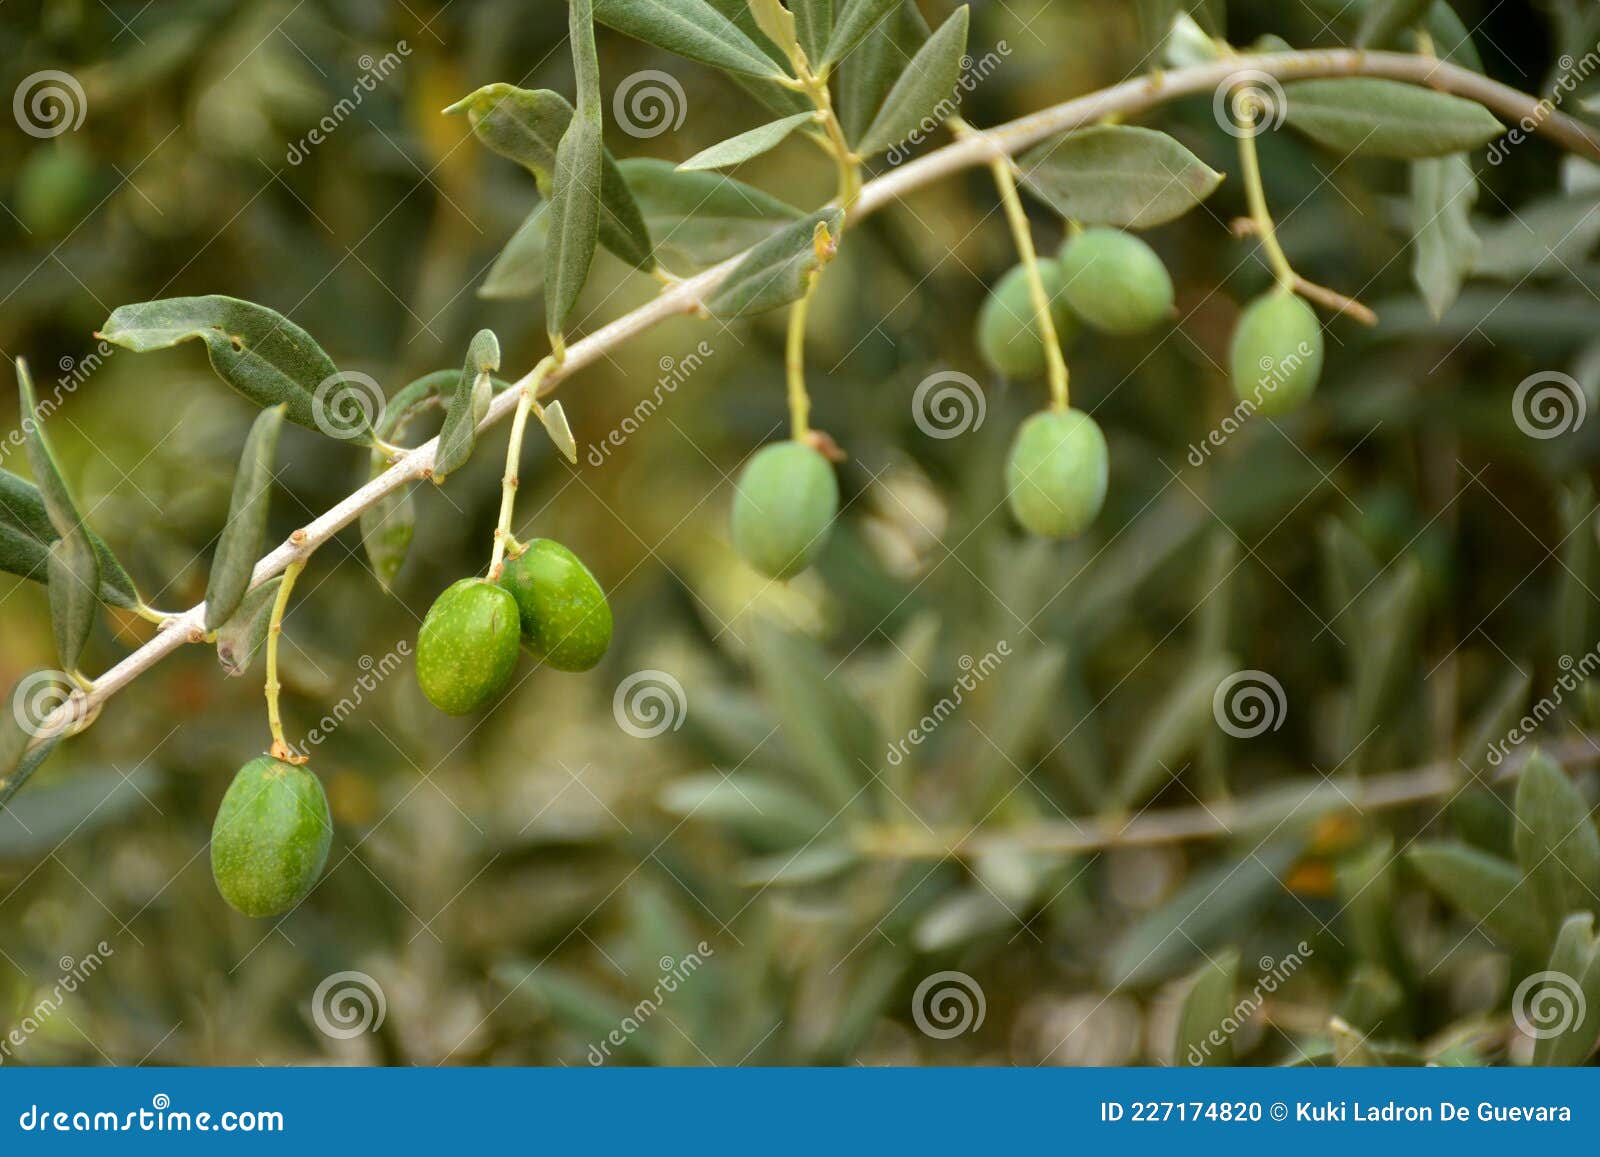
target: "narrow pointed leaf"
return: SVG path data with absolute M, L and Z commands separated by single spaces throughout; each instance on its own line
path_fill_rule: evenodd
M 1288 124 L 1325 147 L 1342 153 L 1409 159 L 1443 156 L 1477 148 L 1498 136 L 1505 128 L 1482 106 L 1459 97 L 1400 82 L 1368 78 L 1306 80 L 1286 86 Z
M 856 147 L 895 83 L 931 35 L 931 30 L 914 0 L 899 0 L 898 4 L 890 7 L 886 16 L 873 22 L 866 35 L 853 50 L 838 57 L 837 102 L 839 117 L 847 139 Z
M 272 606 L 283 577 L 278 576 L 248 592 L 228 620 L 216 629 L 216 648 L 219 661 L 228 677 L 245 674 L 265 640 L 270 623 Z
M 227 522 L 221 535 L 211 568 L 206 595 L 205 627 L 208 632 L 216 630 L 234 614 L 246 594 L 264 543 L 277 448 L 285 410 L 279 406 L 263 411 L 254 422 L 246 441 L 234 483 Z
M 166 349 L 191 340 L 203 341 L 213 368 L 225 382 L 261 408 L 284 404 L 289 421 L 308 428 L 322 430 L 328 421 L 318 422 L 319 412 L 329 404 L 328 391 L 347 387 L 334 363 L 309 334 L 276 311 L 224 295 L 165 299 L 123 306 L 113 312 L 98 335 L 110 343 L 138 352 Z M 357 428 L 346 440 L 370 441 L 370 414 L 356 414 Z
M 1025 187 L 1062 216 L 1083 224 L 1142 229 L 1165 223 L 1187 213 L 1211 195 L 1223 178 L 1175 139 L 1158 131 L 1132 126 L 1100 126 L 1070 133 L 1035 148 L 1018 160 Z
M 704 268 L 748 249 L 774 233 L 780 226 L 804 216 L 800 209 L 738 180 L 712 173 L 679 171 L 669 162 L 651 158 L 629 158 L 620 164 L 653 236 L 657 237 L 664 254 Z
M 5 810 L 16 795 L 51 754 L 59 741 L 58 736 L 46 740 L 31 750 L 20 753 L 14 766 L 7 767 L 0 763 L 0 811 Z
M 0 570 L 39 582 L 45 581 L 46 549 L 59 535 L 50 520 L 38 488 L 31 483 L 0 468 Z M 89 535 L 96 552 L 100 573 L 100 599 L 107 604 L 126 608 L 137 607 L 141 600 L 133 581 L 105 543 L 90 529 Z
M 703 0 L 597 0 L 594 7 L 596 20 L 627 35 L 716 68 L 753 77 L 769 77 L 783 75 L 775 61 L 735 24 Z
M 1542 985 L 1549 986 L 1541 998 L 1541 982 L 1534 980 L 1532 986 L 1514 1006 L 1537 1032 L 1531 1063 L 1541 1066 L 1576 1066 L 1585 1064 L 1593 1054 L 1600 1034 L 1600 953 L 1594 932 L 1594 916 L 1591 912 L 1574 913 L 1562 923 L 1550 956 Z
M 757 26 L 766 37 L 788 58 L 799 48 L 799 42 L 795 15 L 779 0 L 747 0 Z
M 790 0 L 799 42 L 813 67 L 824 58 L 831 38 L 836 0 Z
M 679 165 L 679 169 L 685 171 L 710 170 L 735 165 L 771 150 L 802 125 L 815 120 L 815 114 L 807 112 L 797 114 L 756 127 L 704 149 Z
M 826 67 L 830 67 L 849 56 L 862 41 L 883 21 L 889 18 L 889 12 L 902 0 L 842 0 L 843 7 L 834 23 L 822 63 Z
M 363 545 L 375 575 L 383 589 L 390 590 L 409 549 L 416 525 L 416 505 L 411 484 L 393 491 L 363 511 L 360 520 Z M 440 407 L 441 392 L 454 388 L 458 381 L 458 371 L 445 370 L 434 372 L 408 384 L 388 400 L 377 430 L 378 436 L 386 442 L 398 443 L 409 423 L 424 410 Z M 384 452 L 374 450 L 370 457 L 369 478 L 377 477 L 388 468 L 389 462 Z
M 570 11 L 569 31 L 578 90 L 578 107 L 557 148 L 552 178 L 549 237 L 546 248 L 546 327 L 554 342 L 558 341 L 588 275 L 596 246 L 599 215 L 602 152 L 598 62 L 593 35 L 592 6 L 588 0 L 573 0 Z
M 1504 947 L 1540 958 L 1549 950 L 1554 930 L 1546 925 L 1519 870 L 1509 862 L 1454 842 L 1438 842 L 1413 845 L 1405 856 L 1436 891 L 1458 909 L 1471 922 L 1479 924 Z
M 577 448 L 574 436 L 560 401 L 556 401 L 540 410 L 540 420 L 547 433 L 560 452 L 574 465 L 577 461 Z
M 1239 952 L 1231 949 L 1200 965 L 1190 979 L 1189 987 L 1181 1006 L 1173 1059 L 1175 1064 L 1194 1066 L 1227 1066 L 1233 1064 L 1233 1034 L 1239 1026 L 1235 1023 L 1234 990 L 1238 980 Z
M 468 460 L 475 446 L 477 424 L 481 421 L 491 395 L 490 374 L 500 366 L 500 350 L 498 340 L 492 331 L 484 328 L 476 334 L 470 344 L 465 363 L 452 393 L 443 428 L 440 435 L 434 468 L 434 482 L 441 483 Z
M 964 4 L 950 16 L 921 48 L 893 86 L 864 135 L 858 150 L 866 155 L 875 154 L 906 139 L 908 135 L 928 121 L 942 120 L 941 106 L 953 91 L 959 79 L 967 40 L 969 9 Z
M 757 246 L 732 270 L 706 303 L 707 309 L 715 316 L 725 320 L 766 311 L 793 302 L 804 294 L 810 278 L 821 265 L 823 258 L 818 252 L 819 230 L 825 230 L 828 238 L 836 239 L 843 222 L 842 211 L 831 207 L 801 219 Z
M 1538 752 L 1521 769 L 1515 800 L 1514 844 L 1519 864 L 1547 927 L 1556 928 L 1570 912 L 1600 910 L 1600 839 L 1588 803 L 1559 766 Z
M 1412 275 L 1433 317 L 1440 319 L 1456 299 L 1467 276 L 1479 259 L 1482 248 L 1469 217 L 1478 195 L 1478 181 L 1465 154 L 1413 161 L 1411 168 L 1411 207 L 1413 234 Z
M 1401 32 L 1422 22 L 1433 4 L 1433 0 L 1374 0 L 1363 16 L 1353 43 L 1357 48 L 1385 48 Z
M 1181 676 L 1167 694 L 1151 708 L 1147 722 L 1119 773 L 1115 793 L 1118 804 L 1127 810 L 1137 807 L 1163 786 L 1184 766 L 1184 756 L 1195 747 L 1204 732 L 1215 726 L 1213 698 L 1219 684 L 1234 666 L 1227 656 L 1217 655 L 1200 660 Z
M 490 300 L 516 299 L 532 297 L 538 294 L 543 286 L 546 241 L 548 233 L 548 202 L 541 202 L 529 215 L 504 247 L 477 291 L 477 297 Z

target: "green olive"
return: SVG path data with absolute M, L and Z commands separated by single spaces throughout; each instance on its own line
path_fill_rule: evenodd
M 611 641 L 613 625 L 611 610 L 601 587 L 577 556 L 565 546 L 550 539 L 534 539 L 517 558 L 508 561 L 498 582 L 513 595 L 519 612 L 521 642 L 535 656 L 557 670 L 577 672 L 592 669 L 604 655 Z
M 819 451 L 802 442 L 788 441 L 767 445 L 749 460 L 739 478 L 732 513 L 732 539 L 737 552 L 755 569 L 774 579 L 789 579 L 809 566 L 824 545 L 838 510 L 839 492 L 833 466 Z
M 1039 331 L 1026 268 L 1019 264 L 1007 272 L 993 288 L 980 310 L 977 323 L 977 342 L 981 356 L 993 370 L 1009 378 L 1024 379 L 1042 376 L 1047 368 L 1046 350 Z M 1051 315 L 1059 341 L 1063 346 L 1070 342 L 1078 326 L 1063 294 L 1061 269 L 1057 261 L 1046 258 L 1038 262 L 1041 282 L 1051 303 Z
M 211 842 L 211 861 L 214 880 L 223 898 L 240 913 L 254 918 L 284 914 L 306 896 L 322 873 L 331 843 L 332 825 L 327 799 L 318 777 L 307 769 L 269 756 L 260 756 L 241 767 L 224 796 L 215 819 Z
M 1093 328 L 1112 335 L 1125 336 L 1142 333 L 1170 319 L 1174 312 L 1174 288 L 1166 267 L 1152 248 L 1140 238 L 1113 228 L 1092 228 L 1068 239 L 1059 255 L 1064 297 L 1074 312 Z
M 1013 442 L 1007 464 L 1008 500 L 1016 519 L 1027 531 L 1044 537 L 1071 538 L 1082 534 L 1096 518 L 1103 504 L 1108 484 L 1108 452 L 1104 435 L 1091 417 L 1079 410 L 1037 412 L 1021 425 Z
M 520 629 L 517 602 L 509 591 L 482 578 L 463 578 L 445 590 L 430 608 L 419 631 L 416 652 L 416 677 L 427 698 L 440 710 L 453 715 L 469 714 L 499 694 L 511 677 L 517 661 Z
M 1324 356 L 1324 340 L 1320 321 L 1310 305 L 1294 293 L 1281 288 L 1267 292 L 1251 303 L 1241 315 L 1232 340 L 1230 358 L 1232 383 L 1236 396 L 1252 405 L 1262 414 L 1273 418 L 1296 410 L 1309 400 L 1320 377 Z

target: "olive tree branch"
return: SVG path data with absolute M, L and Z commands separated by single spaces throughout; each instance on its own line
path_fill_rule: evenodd
M 1555 110 L 1548 103 L 1455 65 L 1407 53 L 1319 50 L 1233 57 L 1188 68 L 1138 78 L 1041 110 L 933 151 L 861 186 L 847 224 L 880 210 L 913 191 L 964 169 L 989 164 L 997 150 L 1012 155 L 1059 133 L 1098 122 L 1107 117 L 1135 114 L 1179 98 L 1212 91 L 1242 69 L 1253 69 L 1284 81 L 1345 76 L 1379 77 L 1435 88 L 1475 101 L 1515 123 L 1526 123 L 1565 149 L 1600 162 L 1600 132 Z M 564 360 L 538 380 L 535 369 L 494 398 L 479 428 L 480 432 L 512 415 L 527 387 L 539 398 L 550 393 L 566 378 L 642 332 L 667 319 L 699 311 L 702 302 L 739 263 L 742 253 L 696 275 L 667 284 L 658 296 L 566 348 Z M 390 493 L 431 474 L 438 438 L 404 452 L 393 465 L 298 530 L 255 565 L 251 587 L 262 585 L 309 555 Z M 96 679 L 91 690 L 78 690 L 43 722 L 29 748 L 79 728 L 111 697 L 182 646 L 205 641 L 203 603 L 169 617 L 160 632 Z

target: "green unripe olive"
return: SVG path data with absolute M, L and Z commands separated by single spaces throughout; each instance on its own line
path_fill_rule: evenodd
M 521 642 L 534 655 L 557 670 L 576 672 L 589 670 L 599 662 L 610 644 L 613 625 L 611 610 L 601 587 L 577 556 L 564 545 L 548 539 L 534 539 L 518 557 L 507 562 L 499 582 L 513 595 L 519 613 Z
M 1060 253 L 1060 271 L 1063 281 L 1063 295 L 1073 311 L 1091 326 L 1110 335 L 1124 336 L 1142 333 L 1170 319 L 1174 311 L 1174 290 L 1170 275 L 1159 256 L 1145 241 L 1128 233 L 1108 228 L 1090 228 L 1067 240 Z
M 318 777 L 307 769 L 269 756 L 257 757 L 240 769 L 224 796 L 215 819 L 211 842 L 211 861 L 214 880 L 223 898 L 242 915 L 259 918 L 283 914 L 305 897 L 320 876 L 330 849 L 332 826 L 327 799 Z
M 468 714 L 499 694 L 509 680 L 517 662 L 520 628 L 517 603 L 508 590 L 484 579 L 475 577 L 459 580 L 440 594 L 428 612 L 419 631 L 416 652 L 416 672 L 419 685 L 432 704 L 450 715 Z
M 1019 264 L 1006 273 L 994 287 L 978 313 L 977 342 L 981 356 L 993 370 L 1009 378 L 1031 378 L 1043 375 L 1047 369 L 1046 349 L 1039 331 L 1026 267 Z M 1059 343 L 1066 345 L 1075 333 L 1077 324 L 1062 293 L 1062 276 L 1058 262 L 1047 258 L 1038 262 L 1041 282 L 1051 303 L 1051 315 Z
M 807 567 L 823 547 L 839 507 L 839 492 L 833 466 L 819 451 L 802 442 L 788 441 L 767 445 L 749 460 L 739 478 L 732 513 L 732 541 L 739 554 L 755 569 L 773 579 L 789 579 Z
M 1015 518 L 1027 531 L 1044 537 L 1071 538 L 1080 535 L 1094 521 L 1104 502 L 1108 479 L 1108 453 L 1105 438 L 1097 424 L 1081 410 L 1042 411 L 1024 421 L 1013 442 L 1007 464 L 1008 500 Z
M 1320 321 L 1309 304 L 1289 290 L 1273 289 L 1252 302 L 1241 316 L 1232 339 L 1230 357 L 1231 376 L 1236 397 L 1252 403 L 1257 411 L 1271 418 L 1286 414 L 1302 406 L 1311 396 L 1320 377 L 1324 355 L 1324 340 Z

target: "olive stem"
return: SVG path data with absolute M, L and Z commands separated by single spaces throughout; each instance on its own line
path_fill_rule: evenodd
M 1275 226 L 1266 202 L 1255 138 L 1262 109 L 1245 109 L 1242 114 L 1248 118 L 1239 138 L 1239 152 L 1250 213 L 1257 234 L 1279 284 L 1285 291 L 1293 291 L 1297 276 L 1277 239 Z
M 266 670 L 265 693 L 269 726 L 273 741 L 271 751 L 273 757 L 290 762 L 298 762 L 285 739 L 280 710 L 280 694 L 281 686 L 278 675 L 278 654 L 283 620 L 294 583 L 306 565 L 305 558 L 297 558 L 286 566 L 271 609 L 266 644 Z
M 988 165 L 997 188 L 1018 253 L 1025 271 L 1038 332 L 1044 344 L 1052 409 L 1064 413 L 1069 407 L 1069 373 L 1053 318 L 1050 298 L 1042 277 L 1028 219 L 1011 169 L 1012 163 L 1008 154 L 997 148 Z M 947 120 L 958 138 L 984 135 L 960 117 L 955 115 Z
M 488 576 L 491 581 L 498 580 L 502 572 L 507 544 L 514 541 L 511 532 L 515 496 L 519 483 L 520 456 L 528 417 L 538 404 L 536 400 L 539 387 L 546 375 L 558 365 L 553 353 L 538 364 L 528 382 L 521 385 L 510 431 L 497 525 L 494 534 Z
M 798 441 L 805 440 L 810 431 L 809 419 L 810 401 L 805 381 L 804 350 L 807 313 L 817 280 L 813 276 L 804 295 L 793 304 L 789 313 L 785 357 L 787 392 L 791 437 Z

